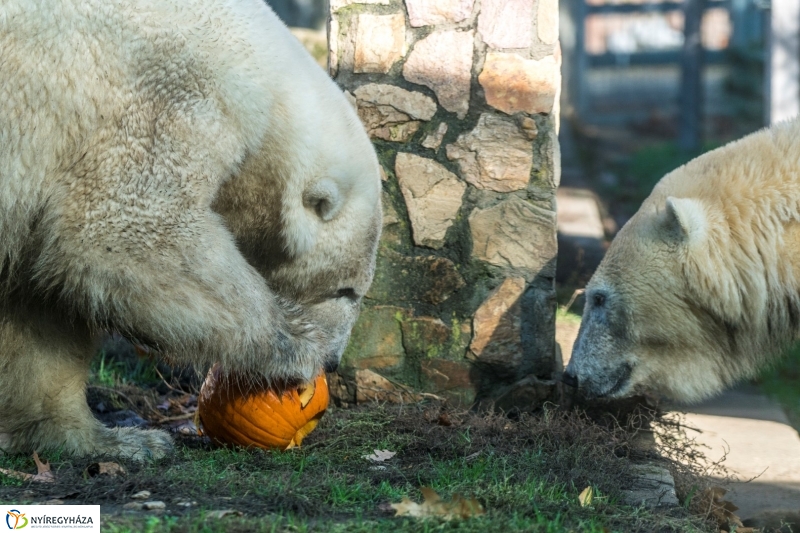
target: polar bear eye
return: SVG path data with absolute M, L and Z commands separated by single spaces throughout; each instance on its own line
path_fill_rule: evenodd
M 602 293 L 596 293 L 592 296 L 592 300 L 594 307 L 603 307 L 606 301 L 606 295 Z

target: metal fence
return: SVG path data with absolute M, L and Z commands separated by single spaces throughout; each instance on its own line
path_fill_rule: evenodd
M 680 100 L 680 52 L 683 45 L 683 2 L 665 1 L 562 0 L 562 44 L 564 51 L 565 107 L 584 123 L 609 124 L 648 119 L 654 114 L 675 116 Z M 763 6 L 755 0 L 705 0 L 701 31 L 705 62 L 703 87 L 706 115 L 722 115 L 736 113 L 736 108 L 728 93 L 732 64 L 743 54 L 760 54 L 763 46 Z

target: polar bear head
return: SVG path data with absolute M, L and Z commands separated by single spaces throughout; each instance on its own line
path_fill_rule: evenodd
M 380 170 L 375 151 L 355 111 L 342 92 L 304 52 L 295 50 L 294 60 L 306 68 L 285 64 L 290 73 L 274 83 L 270 120 L 260 143 L 244 160 L 239 173 L 222 187 L 212 208 L 223 217 L 244 256 L 267 281 L 272 290 L 297 306 L 303 320 L 321 329 L 331 339 L 330 350 L 323 364 L 328 370 L 336 368 L 358 314 L 360 303 L 372 280 L 382 221 L 380 198 Z
M 297 306 L 303 320 L 321 329 L 331 338 L 330 353 L 322 364 L 329 371 L 335 369 L 346 346 L 363 297 L 371 283 L 374 272 L 377 245 L 381 230 L 380 177 L 376 155 L 357 117 L 350 109 L 341 107 L 345 99 L 331 101 L 340 108 L 334 113 L 327 111 L 327 124 L 320 127 L 320 132 L 305 132 L 304 142 L 292 141 L 290 137 L 268 138 L 261 151 L 247 158 L 240 173 L 223 187 L 213 207 L 223 216 L 245 258 L 254 266 L 278 295 Z
M 621 397 L 648 391 L 683 402 L 698 401 L 754 374 L 799 333 L 800 319 L 797 273 L 800 263 L 800 216 L 796 180 L 797 124 L 757 133 L 700 157 L 664 177 L 634 216 L 623 226 L 586 288 L 586 301 L 582 324 L 563 380 L 593 397 Z

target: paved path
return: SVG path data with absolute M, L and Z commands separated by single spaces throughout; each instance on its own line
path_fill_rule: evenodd
M 783 510 L 800 511 L 800 436 L 791 426 L 779 405 L 752 386 L 742 386 L 719 397 L 688 409 L 687 424 L 698 429 L 698 432 L 689 431 L 690 435 L 696 436 L 697 442 L 709 447 L 704 452 L 711 461 L 721 459 L 727 449 L 727 457 L 723 464 L 741 480 L 729 486 L 730 491 L 725 498 L 741 508 L 736 514 L 745 519 L 769 510 Z
M 787 418 L 780 406 L 753 386 L 741 386 L 707 402 L 684 408 L 686 425 L 695 430 L 687 430 L 687 435 L 706 448 L 702 450 L 710 462 L 719 461 L 727 451 L 727 456 L 723 464 L 739 481 L 727 483 L 720 479 L 720 483 L 731 491 L 724 498 L 739 507 L 738 515 L 744 520 L 769 511 L 788 511 L 800 513 L 800 437 L 795 429 L 790 426 Z M 569 359 L 572 342 L 577 334 L 577 328 L 571 323 L 557 324 L 557 337 L 562 347 L 565 362 Z
M 559 283 L 576 284 L 581 285 L 587 281 L 601 260 L 605 252 L 604 226 L 594 193 L 586 189 L 560 187 L 557 192 L 557 216 L 559 253 L 556 276 Z
M 786 510 L 800 512 L 800 436 L 790 425 L 781 407 L 754 387 L 743 386 L 703 404 L 686 408 L 688 425 L 697 428 L 696 432 L 688 432 L 701 444 L 709 447 L 705 452 L 710 461 L 717 461 L 728 451 L 724 465 L 742 481 L 731 484 L 726 498 L 741 509 L 736 513 L 743 519 L 771 510 Z M 572 271 L 585 269 L 590 275 L 603 253 L 602 243 L 603 231 L 599 211 L 590 192 L 580 189 L 563 188 L 558 191 L 559 267 L 569 271 L 562 275 L 566 279 Z M 569 360 L 573 343 L 578 331 L 578 325 L 568 320 L 557 320 L 556 335 L 565 363 Z

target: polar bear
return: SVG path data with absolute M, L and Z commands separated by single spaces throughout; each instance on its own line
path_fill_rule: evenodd
M 648 391 L 683 402 L 697 402 L 749 376 L 774 359 L 800 332 L 800 119 L 761 131 L 699 157 L 665 176 L 614 240 L 588 285 L 582 324 L 563 380 L 594 397 L 621 397 Z
M 0 449 L 11 454 L 57 447 L 73 455 L 103 454 L 141 459 L 166 454 L 171 442 L 166 432 L 105 428 L 93 418 L 85 400 L 85 385 L 97 331 L 111 328 L 142 344 L 155 347 L 174 363 L 203 365 L 220 360 L 226 369 L 277 380 L 303 380 L 337 365 L 373 274 L 381 222 L 379 165 L 373 148 L 348 100 L 261 0 L 10 0 L 0 4 Z

